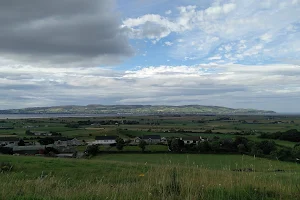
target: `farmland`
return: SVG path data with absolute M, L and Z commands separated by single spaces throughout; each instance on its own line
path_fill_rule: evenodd
M 0 199 L 7 199 L 213 199 L 296 199 L 300 197 L 299 182 L 300 165 L 294 161 L 284 162 L 274 159 L 261 158 L 251 154 L 247 155 L 236 152 L 229 153 L 210 151 L 205 153 L 201 152 L 183 153 L 170 152 L 166 144 L 146 145 L 145 154 L 138 146 L 126 145 L 121 151 L 114 147 L 99 146 L 99 154 L 79 159 L 68 159 L 45 157 L 0 155 L 0 162 L 4 170 L 0 174 Z M 200 136 L 211 141 L 234 141 L 236 137 L 243 137 L 254 142 L 262 142 L 266 140 L 260 137 L 262 133 L 269 135 L 290 130 L 299 129 L 300 117 L 296 116 L 220 116 L 216 115 L 202 116 L 191 116 L 168 115 L 164 116 L 129 116 L 46 118 L 22 119 L 6 119 L 0 120 L 0 137 L 18 137 L 28 141 L 37 140 L 47 136 L 40 136 L 28 135 L 28 130 L 32 133 L 57 133 L 65 137 L 75 137 L 80 140 L 88 141 L 94 141 L 96 136 L 115 135 L 128 140 L 143 135 L 158 135 L 162 137 L 171 138 L 194 136 Z M 274 139 L 267 139 L 276 143 L 278 152 L 282 148 L 291 152 L 297 142 Z M 76 151 L 81 152 L 86 151 L 86 146 L 78 146 Z
M 242 135 L 256 141 L 262 140 L 258 137 L 261 133 L 272 133 L 280 131 L 286 131 L 292 129 L 296 129 L 300 130 L 300 116 L 220 116 L 216 115 L 208 116 L 186 116 L 170 115 L 168 116 L 129 116 L 123 117 L 119 116 L 113 117 L 88 117 L 52 118 L 22 119 L 6 119 L 0 120 L 0 136 L 8 136 L 29 137 L 25 133 L 26 129 L 35 132 L 58 132 L 67 137 L 75 137 L 86 141 L 94 140 L 95 136 L 104 135 L 119 135 L 125 138 L 129 136 L 134 137 L 149 134 L 157 134 L 163 137 L 171 137 L 200 136 L 210 138 L 216 137 L 223 138 L 233 138 L 237 135 Z M 275 142 L 283 146 L 293 147 L 295 143 L 286 141 L 276 140 Z M 67 126 L 77 124 L 81 121 L 85 123 L 77 126 Z M 137 122 L 134 124 L 125 122 Z M 4 129 L 5 127 L 11 129 Z

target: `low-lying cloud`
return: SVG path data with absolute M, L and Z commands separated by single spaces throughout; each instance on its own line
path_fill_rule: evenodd
M 0 68 L 0 96 L 5 97 L 0 100 L 1 109 L 5 109 L 18 107 L 39 106 L 81 104 L 82 105 L 94 103 L 109 104 L 170 104 L 174 105 L 191 104 L 217 105 L 233 107 L 255 108 L 279 111 L 292 111 L 299 110 L 299 106 L 297 107 L 300 96 L 300 88 L 299 84 L 300 80 L 300 67 L 296 65 L 245 66 L 232 64 L 225 65 L 211 64 L 202 64 L 193 66 L 151 66 L 141 69 L 122 72 L 106 68 L 44 68 L 21 66 L 13 68 L 7 67 Z

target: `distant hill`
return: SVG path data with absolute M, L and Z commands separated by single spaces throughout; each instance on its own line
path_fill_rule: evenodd
M 270 111 L 250 109 L 236 109 L 224 107 L 214 106 L 190 105 L 177 106 L 155 105 L 95 105 L 79 106 L 72 105 L 68 106 L 64 106 L 44 107 L 37 107 L 20 109 L 0 110 L 0 114 L 120 114 L 169 114 L 254 114 L 275 114 L 275 111 Z

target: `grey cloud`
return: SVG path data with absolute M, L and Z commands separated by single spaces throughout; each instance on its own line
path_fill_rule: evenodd
M 99 62 L 114 62 L 125 57 L 132 55 L 132 50 L 126 37 L 119 28 L 118 14 L 114 9 L 114 1 L 92 0 L 87 1 L 77 0 L 55 0 L 51 1 L 45 0 L 30 0 L 26 1 L 10 0 L 10 1 L 0 1 L 0 52 L 5 56 L 10 56 L 14 59 L 22 59 L 26 58 L 30 62 L 37 62 L 41 59 L 45 59 L 51 63 L 63 62 L 74 62 L 92 59 L 97 59 L 95 65 L 99 65 L 104 64 Z
M 133 71 L 132 70 L 129 77 L 128 73 L 109 68 L 43 68 L 33 67 L 31 68 L 21 67 L 13 69 L 8 68 L 0 68 L 0 97 L 0 109 L 35 106 L 65 105 L 72 104 L 82 105 L 89 104 L 170 104 L 176 105 L 189 104 L 217 105 L 238 108 L 254 108 L 281 111 L 300 111 L 298 104 L 300 87 L 299 86 L 298 67 L 289 65 L 255 66 L 247 66 L 250 70 L 242 70 L 245 66 L 236 65 L 216 66 L 222 73 L 207 74 L 203 75 L 202 68 L 208 66 L 204 65 L 203 67 L 185 67 L 181 66 L 177 67 L 151 67 Z M 279 69 L 284 68 L 288 71 L 295 72 L 295 76 L 282 76 Z M 31 80 L 26 76 L 29 72 L 32 76 Z M 15 80 L 15 77 L 21 77 L 25 75 L 23 79 Z M 5 74 L 5 78 L 1 78 L 1 74 Z M 180 76 L 176 73 L 182 71 Z

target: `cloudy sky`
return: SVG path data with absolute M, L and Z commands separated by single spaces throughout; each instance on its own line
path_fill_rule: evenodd
M 300 112 L 300 0 L 162 0 L 158 1 L 148 0 L 91 0 L 87 1 L 77 0 L 8 0 L 0 0 L 0 109 L 19 108 L 41 106 L 103 104 L 156 104 L 176 105 L 193 104 L 225 106 L 235 108 L 250 108 L 272 110 L 279 112 Z

